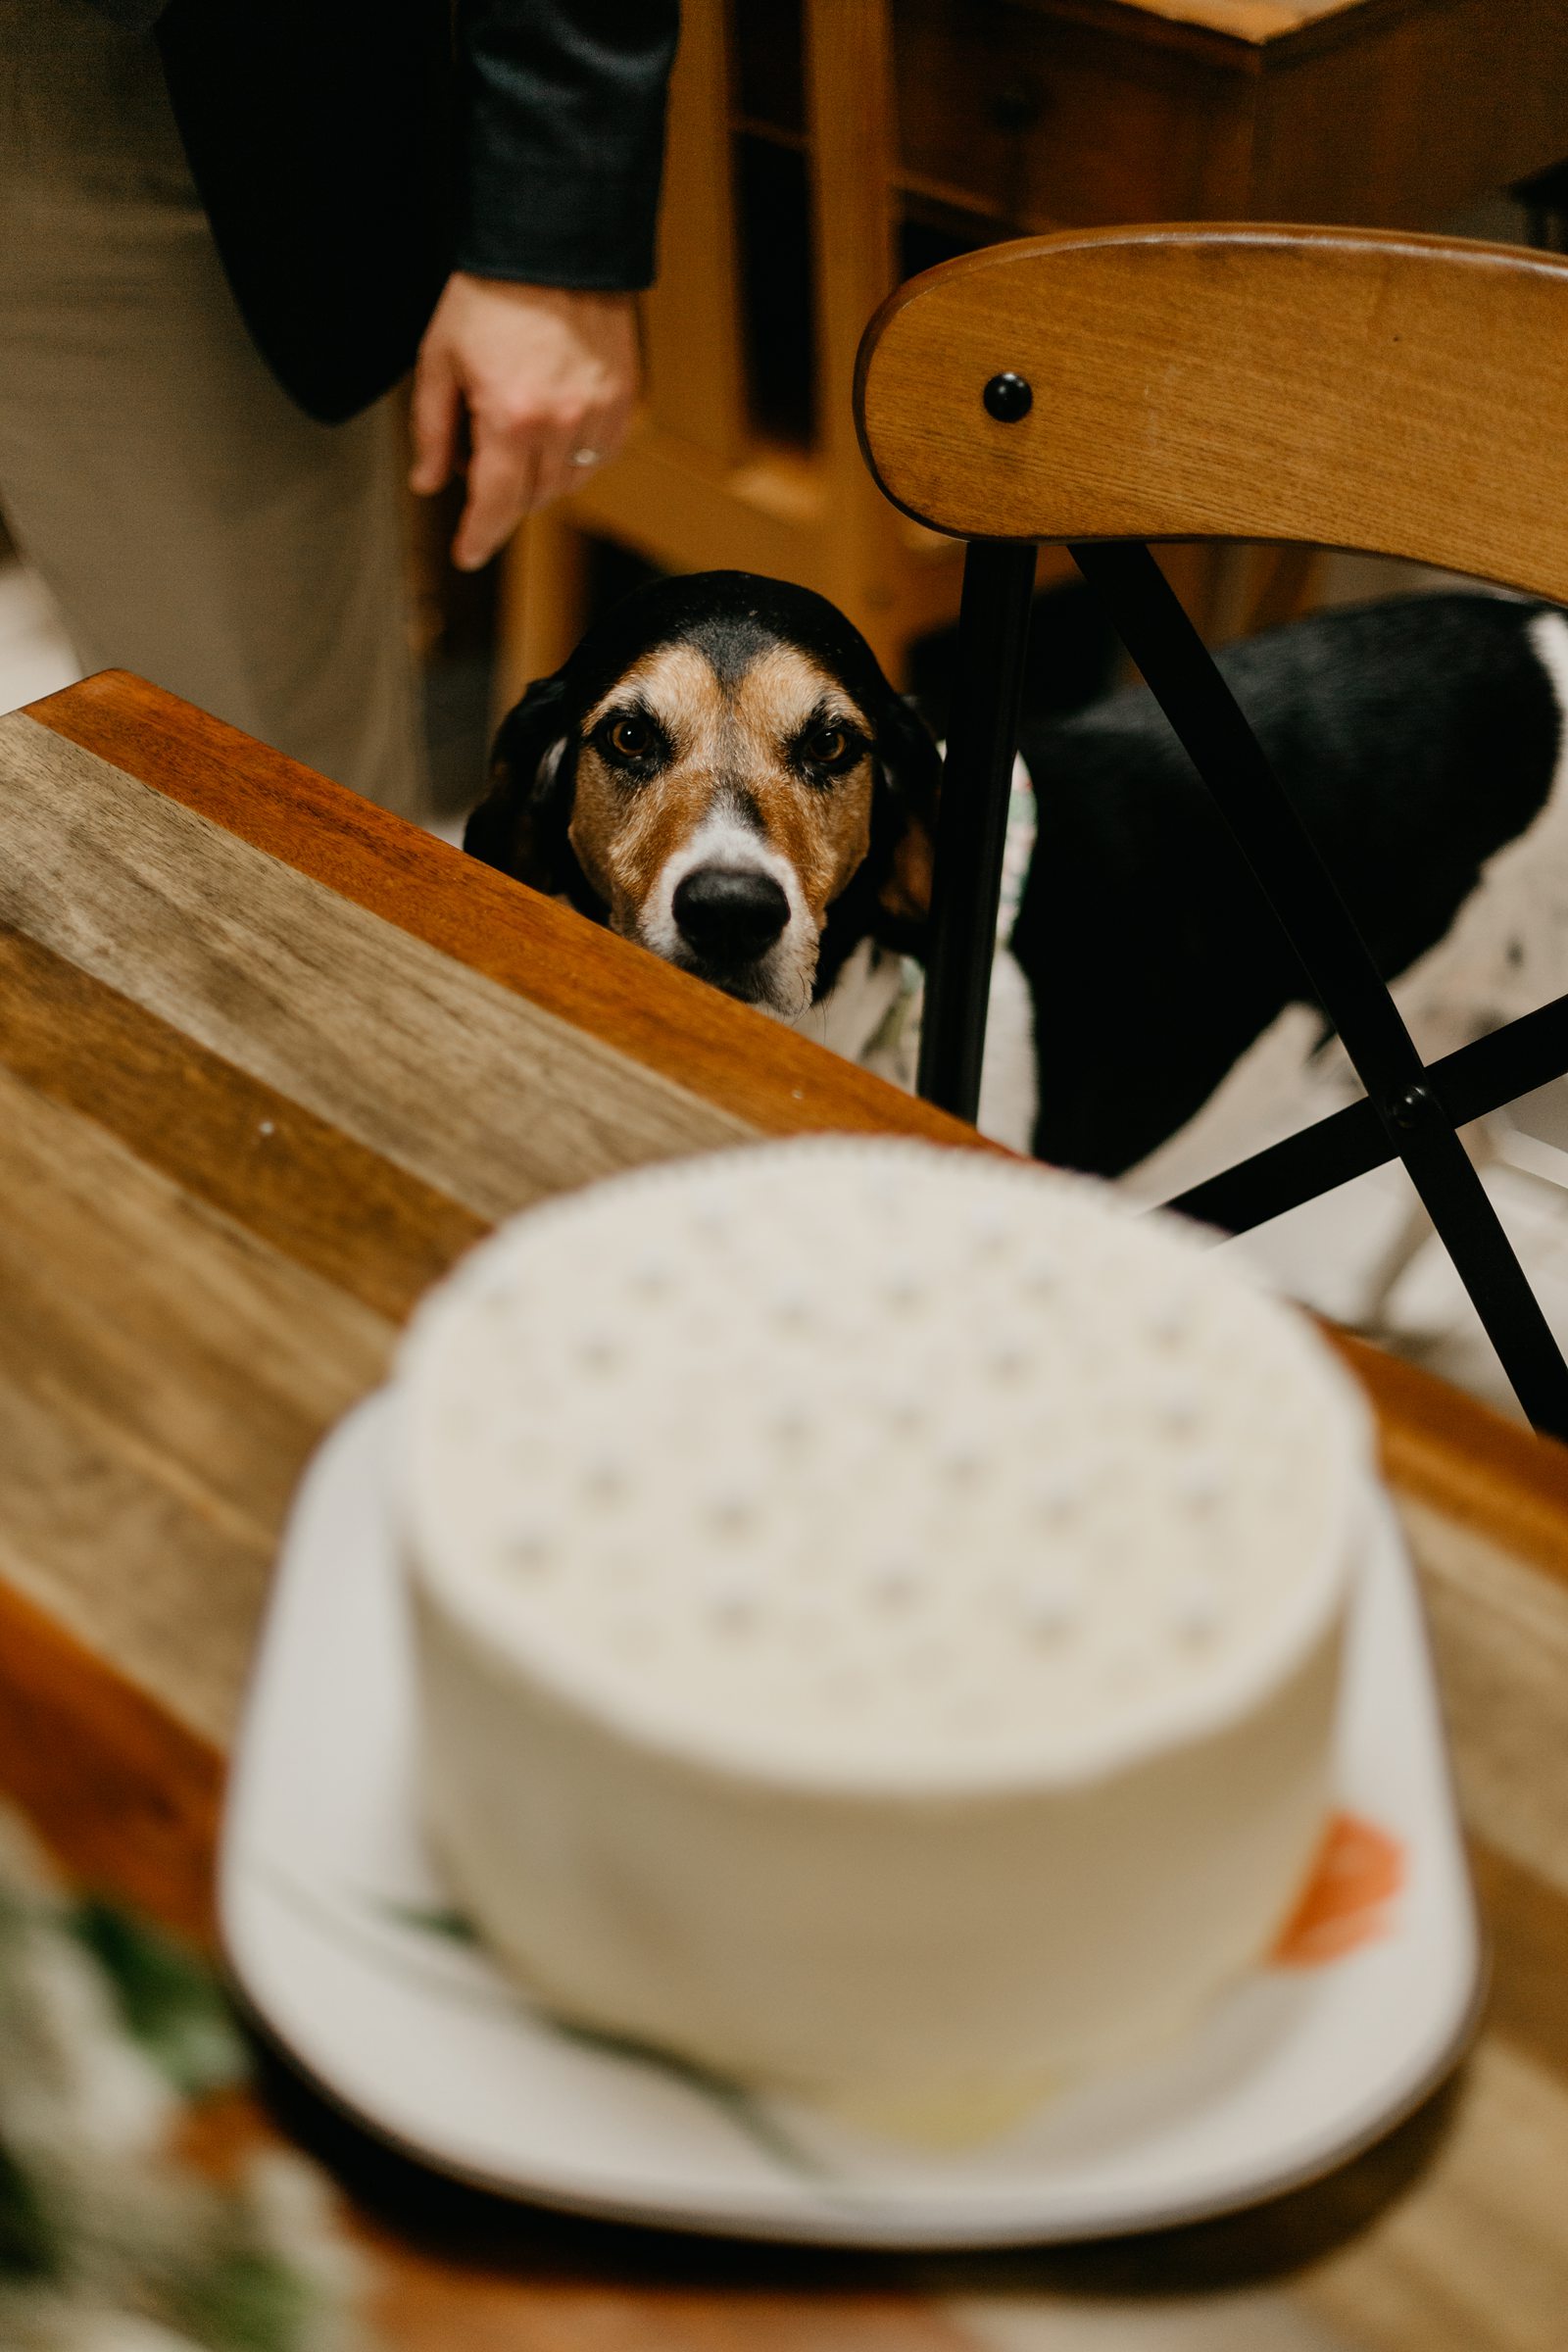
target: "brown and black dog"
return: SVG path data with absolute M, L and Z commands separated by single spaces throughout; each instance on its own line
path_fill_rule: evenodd
M 581 910 L 739 999 L 790 1020 L 831 992 L 849 956 L 869 936 L 898 951 L 918 953 L 926 907 L 940 759 L 927 728 L 887 682 L 861 636 L 827 600 L 802 588 L 741 572 L 711 572 L 660 581 L 629 598 L 587 634 L 562 671 L 533 685 L 500 729 L 493 756 L 492 790 L 468 820 L 467 852 Z
M 923 949 L 941 763 L 932 737 L 846 618 L 815 593 L 740 571 L 664 579 L 629 598 L 590 630 L 563 670 L 531 687 L 497 737 L 491 791 L 467 824 L 466 849 L 740 998 L 858 1054 L 880 1016 L 876 990 Z M 980 1124 L 1021 1150 L 1112 1177 L 1136 1170 L 1160 1198 L 1312 1115 L 1312 1088 L 1335 1078 L 1336 1052 L 1300 967 L 1148 690 L 1130 689 L 1025 735 L 1047 818 L 995 986 Z M 1225 651 L 1222 665 L 1429 1054 L 1446 1050 L 1568 988 L 1568 618 L 1550 608 L 1464 591 L 1326 612 Z

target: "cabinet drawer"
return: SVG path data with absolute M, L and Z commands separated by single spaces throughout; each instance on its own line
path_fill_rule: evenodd
M 895 0 L 894 40 L 901 166 L 906 184 L 1020 229 L 1223 215 L 1245 211 L 1250 141 L 1251 76 L 1181 48 L 1050 17 L 1030 7 L 997 0 Z

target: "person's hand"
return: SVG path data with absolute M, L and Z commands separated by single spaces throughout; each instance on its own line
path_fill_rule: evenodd
M 448 281 L 420 345 L 414 383 L 412 489 L 423 495 L 439 491 L 454 470 L 463 407 L 468 418 L 467 496 L 452 548 L 459 568 L 474 570 L 494 555 L 526 514 L 580 483 L 589 467 L 612 455 L 623 439 L 638 386 L 639 361 L 632 296 L 542 287 L 455 272 Z

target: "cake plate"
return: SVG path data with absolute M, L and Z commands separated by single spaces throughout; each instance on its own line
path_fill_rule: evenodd
M 1062 2090 L 979 2146 L 910 2147 L 636 2047 L 561 2027 L 531 2005 L 474 1940 L 427 1860 L 418 1826 L 414 1672 L 404 1577 L 391 1512 L 388 1409 L 384 1392 L 364 1401 L 326 1438 L 304 1478 L 288 1526 L 234 1762 L 220 1863 L 220 1925 L 232 1975 L 260 2021 L 329 2098 L 406 2153 L 484 2188 L 564 2209 L 691 2230 L 869 2247 L 956 2248 L 1066 2241 L 1175 2224 L 1246 2207 L 1317 2178 L 1387 2132 L 1455 2064 L 1476 2019 L 1482 1977 L 1479 1939 L 1414 1578 L 1390 1505 L 1377 1496 L 1350 1627 L 1338 1750 L 1339 1811 L 1314 1884 L 1273 1960 L 1236 1986 L 1178 2048 L 1136 2069 Z

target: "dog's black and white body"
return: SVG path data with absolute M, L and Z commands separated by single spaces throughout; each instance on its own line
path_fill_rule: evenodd
M 732 572 L 657 583 L 593 629 L 562 673 L 533 687 L 498 738 L 494 790 L 469 822 L 467 848 L 840 1049 L 889 1060 L 886 1027 L 898 1014 L 901 957 L 922 948 L 939 769 L 934 747 L 847 620 L 810 592 Z M 1038 838 L 994 994 L 981 1124 L 1042 1158 L 1132 1181 L 1150 1199 L 1173 1192 L 1312 1115 L 1314 1093 L 1343 1086 L 1343 1064 L 1301 972 L 1213 807 L 1148 692 L 1138 688 L 1029 733 L 1023 746 L 1040 807 Z M 1322 614 L 1229 650 L 1220 662 L 1429 1054 L 1442 1052 L 1568 988 L 1568 783 L 1562 752 L 1568 694 L 1568 621 L 1551 608 L 1458 592 Z
M 1568 989 L 1568 782 L 1562 758 L 1568 691 L 1568 622 L 1553 610 L 1482 594 L 1454 592 L 1321 614 L 1227 650 L 1219 663 L 1325 858 L 1424 1051 L 1434 1056 Z M 1043 1086 L 1033 1147 L 1043 1156 L 1115 1176 L 1135 1169 L 1147 1198 L 1165 1197 L 1298 1124 L 1314 1088 L 1344 1088 L 1344 1055 L 1324 1034 L 1307 983 L 1216 811 L 1147 690 L 1136 689 L 1033 734 L 1026 747 L 1041 798 L 1041 836 L 1011 940 L 1039 1012 Z

